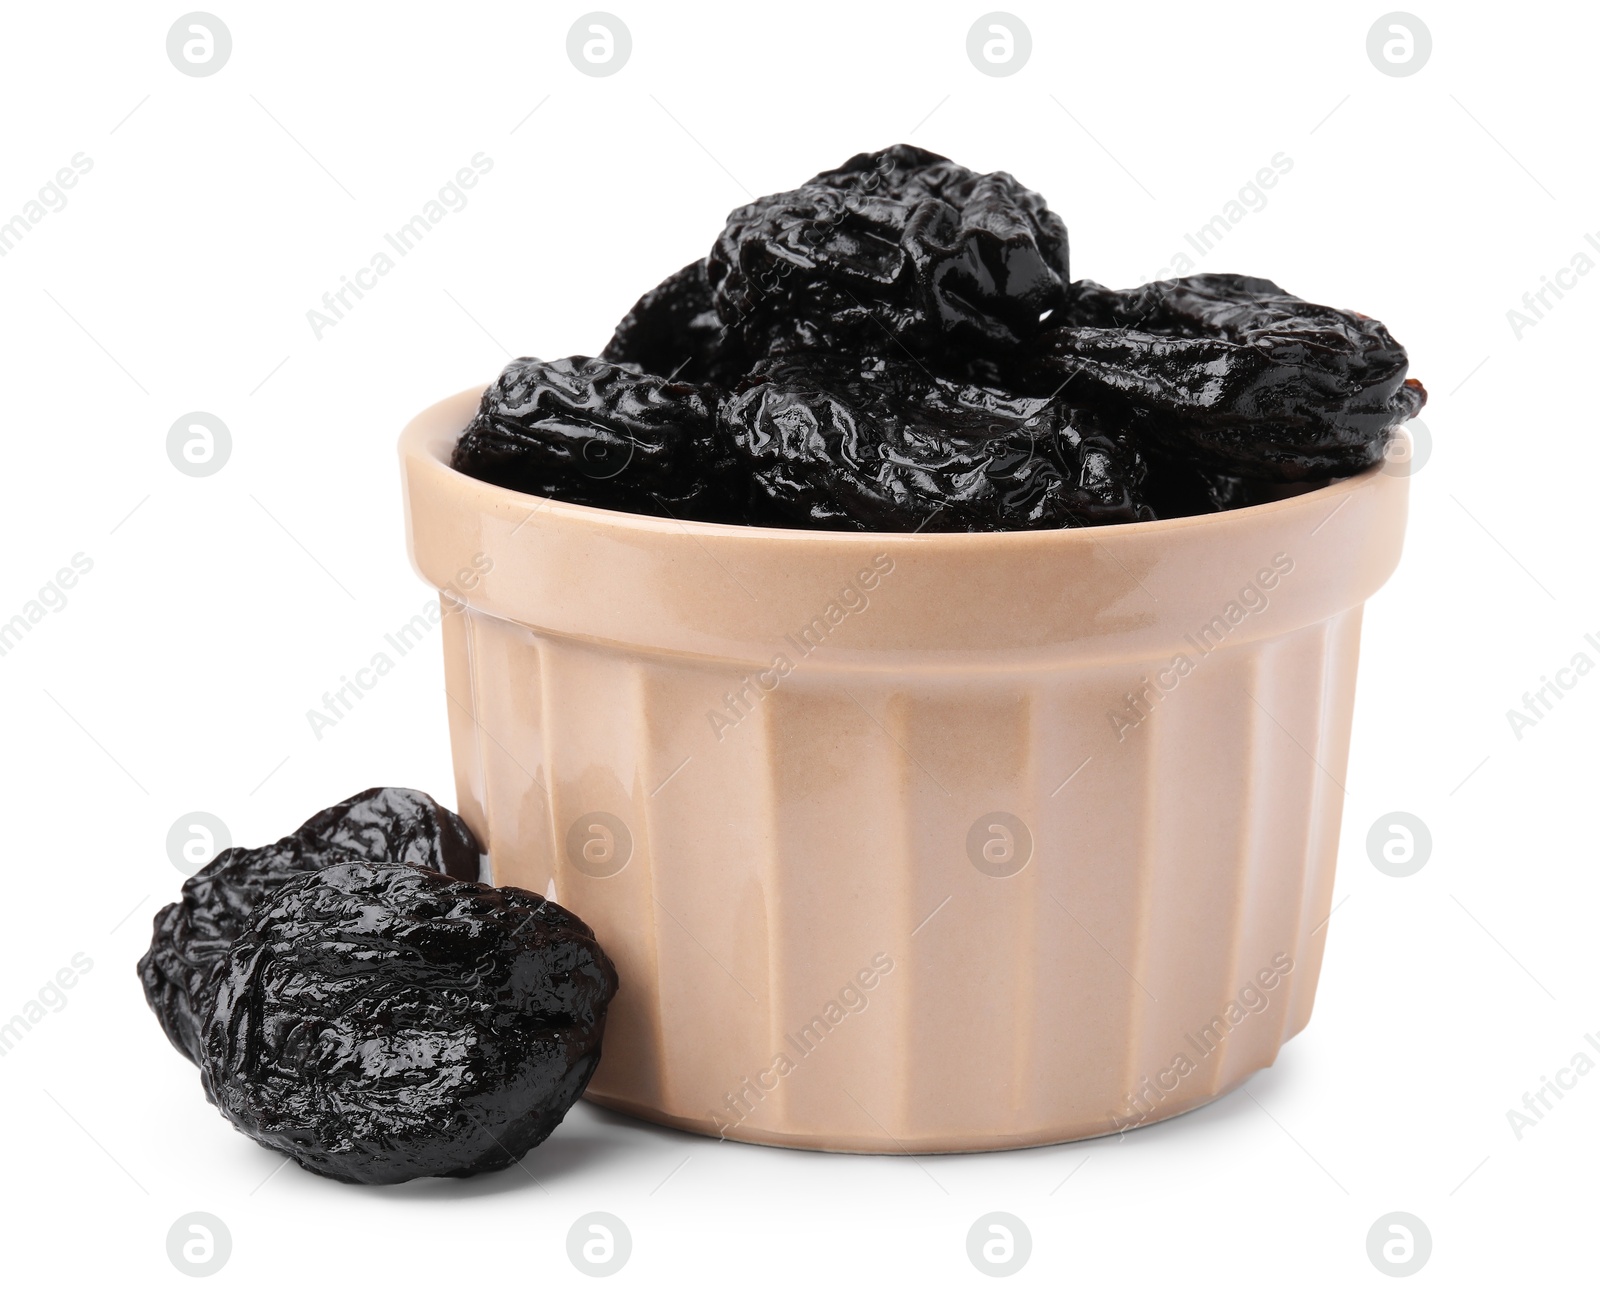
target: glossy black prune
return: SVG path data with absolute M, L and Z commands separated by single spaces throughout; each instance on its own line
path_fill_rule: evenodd
M 507 1167 L 547 1137 L 582 1093 L 599 1060 L 606 1010 L 618 986 L 615 969 L 586 924 L 552 902 L 515 888 L 495 888 L 411 867 L 352 862 L 309 874 L 272 895 L 226 957 L 203 1035 L 202 1082 L 208 1097 L 237 1128 L 257 1142 L 287 1154 L 310 1171 L 347 1182 L 394 1183 L 429 1175 L 464 1176 Z
M 1061 389 L 1072 400 L 1147 411 L 1149 433 L 1170 452 L 1206 469 L 1259 480 L 1309 481 L 1356 473 L 1380 460 L 1391 428 L 1418 413 L 1427 396 L 1420 384 L 1406 379 L 1408 355 L 1380 323 L 1363 315 L 1305 302 L 1265 279 L 1228 274 L 1202 274 L 1117 292 L 1088 281 L 1075 284 L 1061 324 L 1044 333 L 1017 367 L 1019 383 L 1031 390 Z
M 767 524 L 886 532 L 993 531 L 1121 522 L 1153 518 L 1140 493 L 1145 465 L 1114 419 L 1047 399 L 1023 397 L 931 376 L 914 363 L 807 353 L 763 362 L 746 388 L 723 403 L 720 427 L 749 478 L 750 515 Z
M 1067 229 L 1042 199 L 1006 173 L 977 174 L 938 155 L 905 144 L 857 155 L 837 169 L 819 174 L 795 190 L 765 197 L 732 212 L 706 263 L 714 306 L 723 322 L 738 330 L 753 357 L 803 348 L 888 355 L 946 355 L 1013 347 L 1039 332 L 1041 315 L 1062 305 L 1069 277 Z
M 180 901 L 165 907 L 154 917 L 151 945 L 137 966 L 146 998 L 168 1038 L 180 1052 L 198 1064 L 201 1020 L 213 994 L 213 973 L 260 904 L 279 889 L 303 875 L 343 861 L 355 860 L 420 866 L 464 879 L 479 877 L 480 846 L 463 820 L 424 794 L 407 788 L 372 788 L 317 813 L 287 837 L 260 848 L 229 847 L 184 883 Z
M 643 372 L 671 380 L 732 386 L 750 367 L 738 336 L 721 321 L 712 301 L 704 258 L 685 266 L 640 298 L 618 325 L 599 357 L 614 364 L 632 365 Z
M 452 459 L 459 470 L 510 488 L 607 508 L 722 522 L 893 531 L 1024 528 L 1200 515 L 1273 500 L 1376 464 L 1394 427 L 1422 408 L 1427 392 L 1407 376 L 1407 353 L 1377 320 L 1297 299 L 1266 279 L 1207 273 L 1122 291 L 1070 280 L 1067 229 L 1042 199 L 1004 172 L 981 175 L 919 148 L 896 144 L 731 212 L 713 249 L 645 294 L 618 326 L 600 360 L 516 361 L 489 393 Z M 1021 452 L 1017 418 L 1030 426 Z
M 457 442 L 451 464 L 457 471 L 494 484 L 563 501 L 682 518 L 718 518 L 723 508 L 723 468 L 714 434 L 714 415 L 720 393 L 715 387 L 671 380 L 600 359 L 579 356 L 547 362 L 532 358 L 515 359 L 483 394 L 478 413 Z

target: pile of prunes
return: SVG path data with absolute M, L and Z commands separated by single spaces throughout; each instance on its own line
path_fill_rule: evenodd
M 599 1061 L 607 1007 L 619 987 L 616 970 L 587 925 L 551 900 L 518 889 L 480 884 L 480 847 L 462 819 L 415 790 L 378 787 L 323 810 L 274 845 L 228 849 L 184 883 L 181 899 L 155 915 L 151 946 L 137 966 L 147 1000 L 173 1045 L 200 1068 L 204 1093 L 237 1128 L 313 1172 L 347 1182 L 394 1183 L 429 1175 L 465 1176 L 508 1167 L 548 1136 L 583 1092 Z
M 1407 372 L 1407 354 L 1381 323 L 1360 314 L 1304 302 L 1264 278 L 1204 273 L 1118 292 L 1069 275 L 1067 228 L 1041 197 L 1004 172 L 980 175 L 915 146 L 900 145 L 858 156 L 798 187 L 733 210 L 712 249 L 639 299 L 598 357 L 514 360 L 487 391 L 451 457 L 454 468 L 485 481 L 544 497 L 617 510 L 734 524 L 877 532 L 1030 530 L 1163 519 L 1248 506 L 1372 466 L 1383 456 L 1391 429 L 1420 411 L 1427 393 Z

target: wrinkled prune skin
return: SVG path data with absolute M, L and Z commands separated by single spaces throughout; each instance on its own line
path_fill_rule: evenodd
M 341 862 L 353 860 L 419 866 L 463 879 L 479 877 L 480 846 L 463 820 L 424 794 L 410 789 L 372 788 L 317 813 L 291 834 L 263 848 L 228 847 L 183 884 L 180 902 L 165 906 L 154 918 L 151 945 L 137 966 L 146 998 L 172 1045 L 192 1061 L 199 1063 L 201 1020 L 214 992 L 213 976 L 237 936 L 248 926 L 257 908 L 276 891 L 305 874 Z
M 725 509 L 724 466 L 714 435 L 714 413 L 721 393 L 716 387 L 666 379 L 601 359 L 578 356 L 547 362 L 534 358 L 516 358 L 482 396 L 478 413 L 456 444 L 451 463 L 456 470 L 489 483 L 567 502 L 680 518 L 719 518 Z
M 1013 347 L 1038 334 L 1042 314 L 1062 306 L 1069 278 L 1067 229 L 1042 199 L 1006 173 L 977 174 L 934 153 L 903 144 L 853 157 L 838 169 L 819 174 L 794 191 L 767 196 L 733 212 L 707 259 L 707 276 L 720 320 L 738 331 L 754 358 L 806 348 L 884 355 L 948 356 Z
M 751 366 L 739 337 L 720 320 L 712 301 L 704 258 L 685 266 L 640 298 L 620 323 L 599 357 L 613 364 L 630 365 L 643 372 L 676 381 L 733 386 Z
M 275 893 L 227 955 L 203 1035 L 202 1082 L 208 1097 L 240 1131 L 316 1173 L 347 1182 L 381 1184 L 434 1175 L 465 1176 L 508 1167 L 547 1137 L 582 1093 L 599 1060 L 606 1010 L 619 985 L 615 969 L 586 924 L 551 901 L 515 888 L 495 888 L 410 867 L 351 861 L 304 877 Z
M 1427 391 L 1407 375 L 1407 353 L 1376 319 L 1300 300 L 1265 278 L 1205 273 L 1122 291 L 1070 280 L 1067 229 L 1041 198 L 1004 172 L 983 175 L 904 143 L 867 154 L 732 212 L 711 251 L 640 297 L 597 360 L 516 361 L 489 393 L 452 459 L 457 468 L 495 484 L 599 507 L 726 523 L 884 531 L 1016 529 L 1202 515 L 1271 501 L 1377 464 L 1395 427 L 1421 410 Z M 974 419 L 994 414 L 984 435 Z M 1018 418 L 1029 427 L 1022 454 Z
M 1171 453 L 1206 469 L 1262 481 L 1310 481 L 1357 473 L 1380 460 L 1391 428 L 1418 413 L 1427 396 L 1419 382 L 1406 380 L 1408 355 L 1380 323 L 1363 315 L 1305 302 L 1265 279 L 1228 274 L 1201 274 L 1117 292 L 1088 281 L 1075 284 L 1061 324 L 1043 333 L 1016 371 L 1019 385 L 1028 390 L 1061 390 L 1074 401 L 1149 411 L 1148 432 Z
M 884 532 L 997 531 L 1136 521 L 1153 517 L 1140 492 L 1145 466 L 1129 439 L 1109 418 L 1061 403 L 932 377 L 914 363 L 807 353 L 763 362 L 746 388 L 723 403 L 720 426 L 749 480 L 748 514 L 764 524 Z

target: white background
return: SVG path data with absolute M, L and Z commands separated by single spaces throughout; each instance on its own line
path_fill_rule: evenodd
M 1592 1280 L 1598 1071 L 1517 1139 L 1505 1114 L 1600 1032 L 1594 952 L 1596 675 L 1583 678 L 1552 714 L 1516 739 L 1505 713 L 1600 633 L 1594 561 L 1596 273 L 1518 338 L 1506 313 L 1600 234 L 1592 132 L 1596 12 L 1575 6 L 1423 7 L 1434 52 L 1415 76 L 1380 75 L 1365 51 L 1377 4 L 1028 6 L 1032 60 L 1011 77 L 980 76 L 965 53 L 979 4 L 637 5 L 614 1 L 634 40 L 630 63 L 607 79 L 579 75 L 565 52 L 578 7 L 225 5 L 233 55 L 215 76 L 180 76 L 164 51 L 178 5 L 8 6 L 0 39 L 0 220 L 10 219 L 78 152 L 93 168 L 0 262 L 0 345 L 6 466 L 0 620 L 17 611 L 79 551 L 94 567 L 1 663 L 9 879 L 0 956 L 0 1019 L 19 1009 L 80 951 L 94 966 L 1 1062 L 7 1284 L 182 1283 L 164 1251 L 168 1227 L 188 1210 L 221 1216 L 235 1246 L 215 1285 L 495 1279 L 501 1285 L 588 1285 L 564 1255 L 567 1227 L 587 1210 L 622 1216 L 635 1243 L 619 1285 L 981 1285 L 964 1240 L 979 1214 L 1012 1211 L 1032 1229 L 1033 1254 L 1016 1285 L 1344 1287 L 1384 1283 L 1364 1249 L 1374 1219 L 1400 1209 L 1426 1221 L 1435 1249 L 1417 1284 L 1466 1287 Z M 1278 152 L 1294 168 L 1198 267 L 1270 275 L 1296 294 L 1380 316 L 1410 348 L 1435 451 L 1415 476 L 1407 554 L 1368 612 L 1334 916 L 1316 1017 L 1273 1068 L 1209 1109 L 1114 1140 L 961 1159 L 852 1158 L 716 1143 L 579 1107 L 521 1171 L 362 1190 L 283 1168 L 218 1118 L 145 1009 L 133 970 L 153 914 L 180 886 L 163 840 L 183 812 L 209 810 L 254 845 L 369 783 L 410 784 L 452 799 L 439 647 L 418 650 L 319 742 L 304 715 L 430 598 L 404 557 L 394 436 L 419 407 L 493 375 L 510 354 L 592 353 L 639 292 L 708 247 L 729 207 L 899 139 L 1015 175 L 1046 194 L 1072 230 L 1074 273 L 1121 286 L 1152 276 Z M 480 151 L 494 168 L 418 249 L 318 340 L 305 315 Z M 224 470 L 189 479 L 167 461 L 167 428 L 194 409 L 220 416 L 234 439 Z M 1431 827 L 1433 856 L 1415 877 L 1381 875 L 1365 852 L 1368 826 L 1398 809 Z

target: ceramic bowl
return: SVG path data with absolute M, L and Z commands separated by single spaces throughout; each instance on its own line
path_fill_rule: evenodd
M 447 460 L 481 393 L 473 389 L 423 411 L 400 441 L 414 566 L 441 594 L 449 719 L 460 810 L 488 846 L 494 880 L 550 895 L 592 924 L 622 975 L 590 1100 L 691 1131 L 763 1143 L 859 1152 L 934 1152 L 1018 1147 L 1100 1135 L 1175 1115 L 1214 1099 L 1265 1066 L 1310 1017 L 1328 927 L 1363 605 L 1393 571 L 1403 544 L 1408 478 L 1390 464 L 1296 497 L 1222 514 L 1120 526 L 995 534 L 868 535 L 684 523 L 539 499 L 454 473 Z

